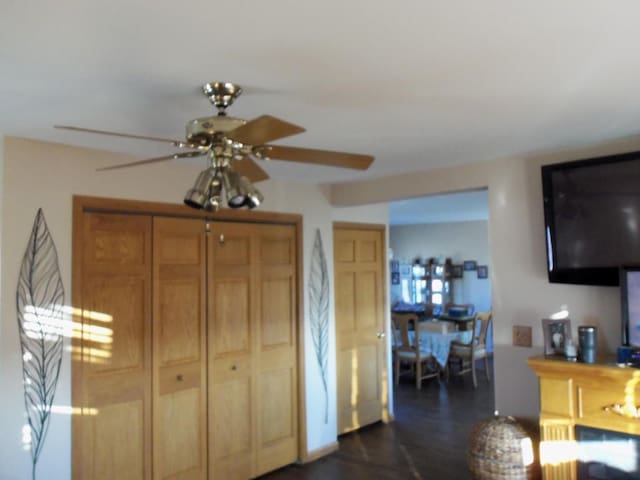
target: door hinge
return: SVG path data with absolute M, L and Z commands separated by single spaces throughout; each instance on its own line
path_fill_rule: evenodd
M 209 236 L 211 232 L 211 226 L 209 222 L 206 222 L 205 225 L 205 236 Z

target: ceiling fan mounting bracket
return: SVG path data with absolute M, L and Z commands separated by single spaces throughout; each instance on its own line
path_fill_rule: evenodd
M 208 97 L 210 101 L 218 110 L 218 116 L 225 116 L 227 107 L 233 104 L 234 100 L 242 93 L 242 89 L 239 85 L 229 82 L 210 82 L 203 85 L 202 89 L 204 94 Z

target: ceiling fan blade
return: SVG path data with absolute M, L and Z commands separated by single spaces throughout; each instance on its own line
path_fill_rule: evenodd
M 267 142 L 304 132 L 304 128 L 268 115 L 263 115 L 250 121 L 245 124 L 226 133 L 227 137 L 247 145 L 261 145 Z
M 59 129 L 82 132 L 121 137 L 136 139 L 148 140 L 169 143 L 176 145 L 185 143 L 182 141 L 156 137 L 129 134 L 85 128 L 71 126 L 55 125 L 54 124 L 54 128 Z
M 273 159 L 299 162 L 305 163 L 332 166 L 360 170 L 367 170 L 375 158 L 369 155 L 357 154 L 342 152 L 337 152 L 304 148 L 272 145 L 265 145 L 266 148 L 263 155 Z
M 193 152 L 188 152 L 178 153 L 170 155 L 137 161 L 106 167 L 98 168 L 97 171 L 102 171 L 118 169 L 147 164 L 160 162 L 174 159 L 185 158 L 190 158 L 204 155 L 208 152 L 204 151 L 197 151 Z
M 235 163 L 233 168 L 242 176 L 246 176 L 251 182 L 259 182 L 268 179 L 269 175 L 252 159 L 248 157 L 246 157 Z

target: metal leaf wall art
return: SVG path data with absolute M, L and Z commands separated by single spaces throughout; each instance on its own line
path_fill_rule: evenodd
M 309 281 L 310 313 L 310 319 L 311 331 L 317 363 L 320 371 L 324 393 L 324 405 L 325 409 L 324 424 L 328 424 L 328 382 L 327 378 L 328 368 L 329 318 L 329 282 L 327 264 L 319 229 L 317 228 L 311 258 L 311 264 Z
M 60 372 L 63 348 L 63 317 L 64 289 L 58 263 L 58 257 L 54 243 L 45 221 L 43 212 L 40 208 L 37 213 L 22 262 L 18 282 L 16 298 L 18 322 L 22 356 L 24 395 L 25 405 L 30 432 L 30 444 L 32 463 L 32 479 L 36 479 L 36 465 L 42 450 L 49 426 L 52 405 Z

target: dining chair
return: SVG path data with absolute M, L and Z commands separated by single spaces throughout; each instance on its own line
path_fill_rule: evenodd
M 392 314 L 392 320 L 393 324 L 395 349 L 394 358 L 395 384 L 399 385 L 399 378 L 401 374 L 410 373 L 415 373 L 416 388 L 421 390 L 422 380 L 430 378 L 437 377 L 439 382 L 440 369 L 439 366 L 430 352 L 423 351 L 419 347 L 420 345 L 418 332 L 419 330 L 419 323 L 418 316 L 414 314 Z M 400 368 L 402 364 L 410 366 L 402 373 Z
M 471 340 L 467 343 L 460 342 L 455 340 L 451 342 L 451 346 L 446 371 L 447 381 L 450 375 L 462 375 L 471 372 L 473 381 L 474 388 L 477 388 L 476 365 L 477 360 L 484 359 L 484 365 L 487 381 L 490 381 L 489 370 L 488 353 L 486 347 L 486 338 L 489 325 L 492 320 L 492 312 L 485 312 L 483 313 L 477 313 L 473 322 L 473 332 Z M 452 366 L 456 367 L 456 371 L 452 371 Z

